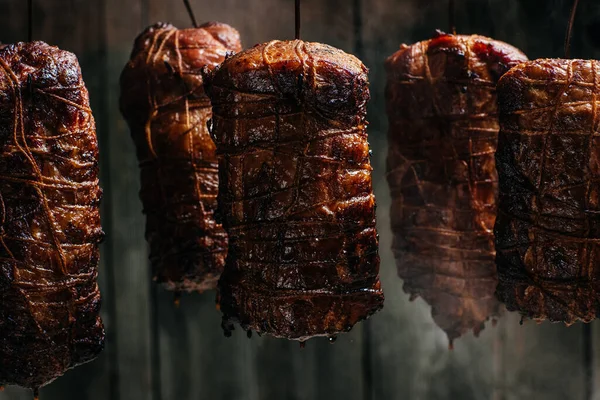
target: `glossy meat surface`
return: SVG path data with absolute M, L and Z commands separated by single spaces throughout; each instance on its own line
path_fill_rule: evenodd
M 219 211 L 230 239 L 229 256 L 219 287 L 225 330 L 232 329 L 231 321 L 239 322 L 243 328 L 279 337 L 301 340 L 320 335 L 332 335 L 349 330 L 359 321 L 367 318 L 382 307 L 383 297 L 378 276 L 379 265 L 378 240 L 375 225 L 375 199 L 372 192 L 371 171 L 366 129 L 366 104 L 369 98 L 367 70 L 357 58 L 327 45 L 297 41 L 273 41 L 254 47 L 226 60 L 213 75 L 208 87 L 214 114 L 214 135 L 219 157 Z
M 98 245 L 103 236 L 100 224 L 99 207 L 101 192 L 98 182 L 98 150 L 94 121 L 77 59 L 74 55 L 41 42 L 11 44 L 0 50 L 0 384 L 15 384 L 36 389 L 62 375 L 68 369 L 91 360 L 103 349 L 104 331 L 99 315 L 100 297 L 97 284 Z
M 593 60 L 541 59 L 524 64 L 512 69 L 498 84 L 498 97 L 501 126 L 497 157 L 500 186 L 499 210 L 495 228 L 499 282 L 497 294 L 510 310 L 518 310 L 525 316 L 538 320 L 560 321 L 570 324 L 580 320 L 586 322 L 594 320 L 598 312 L 598 279 L 600 275 L 600 149 L 598 100 L 600 96 L 600 62 Z
M 221 225 L 215 222 L 214 213 L 217 204 L 218 176 L 215 146 L 209 134 L 207 124 L 212 116 L 210 102 L 204 91 L 201 71 L 204 67 L 213 68 L 225 59 L 227 53 L 241 50 L 240 38 L 236 30 L 225 24 L 209 23 L 195 29 L 178 30 L 171 25 L 159 23 L 150 27 L 137 38 L 131 57 L 121 76 L 121 110 L 130 127 L 141 170 L 141 198 L 147 219 L 146 236 L 150 246 L 150 256 L 154 279 L 170 290 L 183 291 L 201 291 L 214 288 L 223 268 L 227 252 L 227 236 Z
M 403 47 L 386 61 L 388 80 L 386 90 L 387 113 L 389 120 L 389 150 L 387 163 L 388 181 L 392 194 L 391 221 L 394 236 L 393 247 L 399 275 L 404 281 L 404 290 L 413 297 L 420 296 L 431 306 L 434 320 L 447 334 L 451 340 L 472 329 L 478 334 L 487 318 L 498 315 L 499 305 L 494 296 L 496 277 L 494 258 L 493 227 L 496 213 L 497 177 L 494 160 L 498 130 L 495 85 L 500 76 L 515 64 L 526 59 L 520 51 L 504 43 L 480 36 L 447 35 L 441 33 L 433 39 Z

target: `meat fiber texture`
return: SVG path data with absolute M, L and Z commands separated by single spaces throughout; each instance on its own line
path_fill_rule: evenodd
M 523 64 L 514 68 L 500 80 L 498 87 L 498 99 L 501 127 L 496 158 L 500 181 L 500 192 L 498 216 L 495 228 L 499 282 L 497 293 L 509 310 L 517 310 L 527 317 L 538 320 L 560 321 L 571 324 L 579 320 L 589 323 L 598 314 L 600 270 L 598 266 L 600 259 L 600 146 L 598 100 L 600 96 L 600 62 L 593 60 L 542 59 Z
M 375 198 L 372 191 L 370 158 L 366 129 L 366 105 L 369 98 L 367 69 L 357 58 L 327 45 L 298 41 L 272 41 L 245 51 L 225 61 L 213 75 L 207 89 L 213 105 L 214 134 L 219 160 L 219 212 L 230 238 L 229 253 L 224 273 L 219 283 L 221 308 L 227 333 L 237 321 L 246 329 L 290 339 L 305 340 L 313 336 L 332 335 L 349 330 L 359 321 L 367 318 L 382 307 L 383 295 L 379 280 L 378 238 L 375 226 Z
M 431 306 L 434 320 L 452 340 L 472 329 L 477 335 L 489 317 L 498 315 L 500 307 L 494 295 L 497 280 L 494 259 L 493 227 L 496 213 L 497 179 L 494 157 L 497 142 L 498 126 L 495 85 L 501 75 L 526 58 L 518 49 L 504 43 L 480 36 L 449 35 L 440 33 L 435 38 L 409 46 L 405 45 L 385 61 L 388 78 L 386 90 L 387 113 L 389 120 L 387 175 L 392 197 L 391 224 L 394 235 L 393 246 L 399 275 L 404 281 L 404 289 L 413 298 L 420 296 Z
M 104 329 L 99 315 L 100 299 L 97 283 L 99 252 L 98 245 L 103 237 L 100 223 L 99 206 L 101 195 L 98 179 L 98 149 L 94 120 L 76 56 L 41 42 L 11 44 L 0 50 L 0 385 L 14 384 L 35 389 L 50 382 L 71 368 L 94 359 L 102 350 L 104 342 Z
M 121 76 L 121 110 L 130 127 L 141 170 L 141 189 L 140 194 L 147 220 L 146 238 L 150 246 L 150 257 L 154 279 L 168 289 L 176 291 L 202 291 L 214 288 L 223 269 L 227 252 L 227 237 L 223 227 L 214 220 L 214 213 L 217 205 L 218 177 L 215 147 L 208 130 L 211 113 L 210 101 L 205 93 L 201 71 L 205 67 L 211 69 L 223 61 L 228 53 L 241 51 L 239 32 L 226 24 L 208 23 L 197 28 L 180 30 L 169 24 L 158 23 L 150 27 L 137 38 L 131 57 Z

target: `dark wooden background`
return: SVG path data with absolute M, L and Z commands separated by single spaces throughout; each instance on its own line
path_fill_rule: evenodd
M 137 34 L 150 23 L 164 20 L 186 28 L 190 23 L 181 0 L 34 0 L 34 37 L 78 54 L 91 98 L 101 144 L 101 174 L 104 191 L 103 226 L 108 235 L 103 247 L 100 281 L 104 301 L 103 314 L 108 336 L 106 350 L 97 361 L 73 370 L 41 391 L 42 400 L 192 400 L 277 400 L 510 399 L 600 399 L 600 324 L 565 326 L 527 322 L 520 327 L 518 315 L 504 315 L 495 328 L 488 325 L 478 339 L 470 334 L 456 342 L 454 351 L 449 351 L 445 335 L 433 324 L 428 306 L 421 300 L 410 303 L 396 274 L 390 247 L 389 195 L 384 173 L 387 123 L 383 109 L 384 72 L 382 62 L 401 45 L 428 38 L 436 28 L 448 29 L 447 1 L 419 0 L 303 0 L 303 39 L 328 43 L 358 55 L 370 69 L 372 98 L 369 114 L 382 257 L 381 274 L 386 296 L 385 310 L 330 345 L 326 340 L 312 340 L 301 350 L 296 342 L 254 337 L 250 341 L 239 329 L 229 340 L 223 336 L 213 293 L 184 295 L 180 309 L 173 308 L 172 295 L 150 284 L 146 245 L 143 237 L 144 221 L 138 196 L 138 167 L 128 130 L 118 111 L 118 79 Z M 479 33 L 512 43 L 531 57 L 560 57 L 571 0 L 456 0 L 456 22 L 459 33 Z M 293 0 L 192 0 L 199 21 L 217 20 L 229 23 L 239 29 L 246 47 L 275 38 L 286 39 L 293 37 Z M 600 55 L 600 3 L 596 0 L 582 0 L 574 31 L 573 57 L 597 59 Z M 27 39 L 26 0 L 0 0 L 0 41 L 8 43 Z M 11 386 L 0 394 L 0 400 L 30 399 L 31 393 Z

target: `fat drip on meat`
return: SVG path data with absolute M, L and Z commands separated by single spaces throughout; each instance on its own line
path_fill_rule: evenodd
M 202 291 L 215 288 L 224 265 L 227 252 L 227 236 L 222 226 L 215 221 L 214 213 L 217 203 L 218 177 L 215 147 L 208 130 L 211 116 L 210 102 L 205 93 L 201 71 L 204 67 L 213 68 L 225 59 L 227 54 L 241 50 L 239 33 L 227 24 L 207 23 L 197 28 L 180 30 L 169 24 L 158 23 L 148 28 L 136 40 L 131 57 L 121 76 L 121 110 L 129 125 L 136 148 L 141 171 L 141 198 L 147 219 L 146 236 L 150 246 L 150 256 L 154 279 L 168 289 L 178 291 Z
M 274 41 L 256 46 L 225 61 L 208 82 L 208 92 L 213 105 L 214 134 L 219 160 L 219 213 L 230 238 L 229 254 L 224 272 L 219 283 L 221 308 L 226 332 L 233 328 L 232 322 L 239 322 L 244 329 L 289 339 L 305 340 L 313 336 L 330 335 L 346 331 L 381 308 L 384 301 L 378 275 L 379 266 L 378 241 L 375 225 L 375 199 L 372 192 L 370 159 L 366 131 L 366 105 L 369 98 L 367 69 L 357 58 L 327 45 L 297 41 Z
M 104 343 L 104 329 L 99 315 L 100 297 L 97 284 L 98 245 L 103 236 L 100 224 L 99 207 L 101 192 L 98 182 L 98 151 L 94 120 L 76 56 L 38 41 L 4 46 L 0 51 L 0 385 L 18 385 L 36 389 L 54 380 L 70 368 L 94 359 L 102 350 Z
M 499 282 L 497 293 L 509 310 L 516 310 L 526 317 L 571 324 L 579 320 L 589 322 L 596 318 L 599 303 L 600 253 L 600 138 L 599 133 L 600 115 L 598 104 L 600 97 L 600 62 L 592 60 L 541 59 L 522 64 L 508 72 L 498 83 L 498 100 L 501 126 L 496 159 L 500 183 L 499 210 L 495 228 Z
M 439 33 L 435 38 L 402 48 L 386 60 L 387 75 L 386 100 L 389 121 L 387 175 L 392 197 L 391 223 L 394 236 L 393 247 L 399 275 L 404 281 L 404 289 L 413 298 L 420 296 L 431 306 L 434 320 L 452 340 L 472 329 L 476 334 L 483 328 L 485 320 L 499 314 L 499 304 L 494 295 L 497 280 L 494 259 L 493 227 L 496 213 L 497 177 L 494 159 L 498 130 L 495 82 L 512 66 L 527 59 L 520 51 L 510 45 L 481 36 L 450 35 Z

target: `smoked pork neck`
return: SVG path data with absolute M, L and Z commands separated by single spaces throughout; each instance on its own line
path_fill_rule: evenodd
M 214 220 L 218 184 L 217 161 L 214 144 L 209 134 L 207 125 L 211 117 L 210 101 L 205 93 L 201 71 L 204 67 L 212 68 L 224 60 L 227 54 L 241 50 L 240 38 L 236 30 L 225 24 L 209 23 L 194 29 L 176 29 L 173 25 L 159 23 L 150 27 L 136 39 L 131 58 L 121 75 L 121 110 L 129 125 L 136 147 L 141 173 L 141 198 L 146 216 L 146 238 L 150 246 L 150 256 L 154 279 L 168 289 L 178 291 L 201 291 L 214 288 L 223 268 L 227 252 L 227 236 L 221 225 Z
M 94 359 L 104 347 L 104 330 L 99 316 L 100 302 L 97 280 L 99 254 L 98 245 L 103 236 L 100 224 L 99 207 L 101 192 L 98 182 L 98 151 L 94 120 L 76 56 L 39 41 L 4 46 L 0 51 L 0 385 L 14 384 L 35 389 L 48 383 L 65 373 L 70 368 Z
M 494 294 L 497 281 L 494 257 L 493 227 L 496 213 L 497 175 L 494 160 L 498 130 L 495 83 L 509 68 L 527 59 L 520 51 L 510 45 L 481 36 L 450 35 L 439 33 L 435 38 L 403 47 L 386 61 L 387 76 L 386 101 L 389 121 L 387 175 L 392 197 L 391 222 L 394 235 L 393 247 L 399 275 L 404 281 L 404 289 L 412 298 L 420 296 L 431 306 L 434 320 L 447 334 L 451 341 L 471 329 L 478 333 L 487 319 L 498 314 L 499 306 Z
M 496 158 L 500 182 L 499 210 L 495 228 L 499 282 L 497 293 L 509 310 L 517 310 L 527 317 L 538 320 L 560 321 L 571 324 L 579 320 L 590 323 L 598 315 L 600 266 L 600 139 L 598 133 L 600 114 L 597 103 L 600 98 L 600 62 L 593 60 L 542 59 L 519 65 L 506 74 L 497 85 L 501 127 Z
M 224 328 L 229 332 L 235 320 L 245 329 L 290 339 L 304 340 L 313 336 L 332 335 L 349 330 L 359 321 L 367 318 L 382 307 L 383 298 L 378 275 L 379 266 L 378 241 L 375 225 L 375 199 L 372 191 L 370 159 L 366 131 L 366 105 L 369 98 L 367 69 L 357 58 L 327 45 L 297 41 L 267 42 L 229 58 L 216 70 L 208 84 L 208 92 L 213 105 L 213 131 L 219 159 L 219 212 L 230 239 L 227 263 L 219 284 L 221 309 L 224 315 Z

